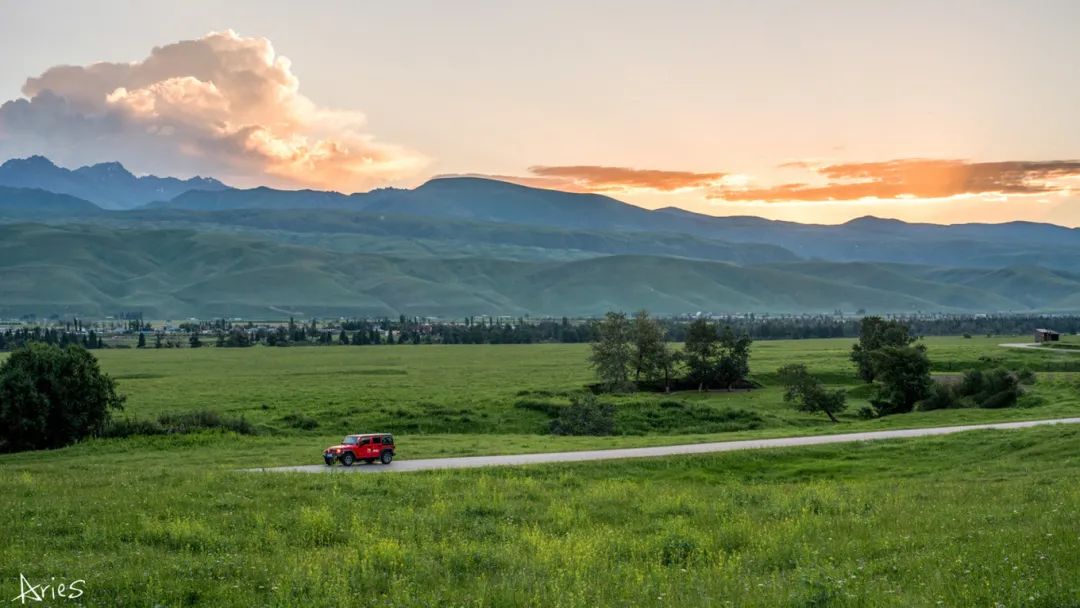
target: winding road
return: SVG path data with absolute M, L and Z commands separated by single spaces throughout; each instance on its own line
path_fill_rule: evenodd
M 444 458 L 396 461 L 390 465 L 360 464 L 351 467 L 335 466 L 331 467 L 321 464 L 249 469 L 256 472 L 341 473 L 381 473 L 523 465 L 550 463 L 656 457 L 713 453 L 752 449 L 793 447 L 852 442 L 944 435 L 976 430 L 997 429 L 1014 429 L 1056 424 L 1080 424 L 1080 418 L 1060 418 L 1056 419 L 880 431 L 824 435 L 720 442 L 602 450 Z

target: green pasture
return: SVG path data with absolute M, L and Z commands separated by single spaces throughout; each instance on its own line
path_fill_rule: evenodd
M 161 413 L 206 409 L 245 419 L 281 436 L 330 437 L 351 432 L 386 431 L 408 437 L 437 434 L 534 435 L 545 433 L 550 417 L 543 406 L 561 403 L 595 379 L 587 363 L 588 345 L 541 344 L 535 345 L 356 346 L 109 350 L 96 351 L 104 369 L 116 379 L 129 400 L 123 417 L 150 417 Z M 1006 337 L 924 338 L 938 374 L 958 374 L 967 368 L 999 366 L 1036 369 L 1040 378 L 1022 403 L 1033 407 L 1004 410 L 954 410 L 911 414 L 864 422 L 855 415 L 871 394 L 870 387 L 857 382 L 848 355 L 853 340 L 839 339 L 755 342 L 751 359 L 752 376 L 765 387 L 747 392 L 682 392 L 669 395 L 650 393 L 605 397 L 618 405 L 618 433 L 638 437 L 630 442 L 667 441 L 672 435 L 710 435 L 743 432 L 777 435 L 812 432 L 835 432 L 837 427 L 821 416 L 795 412 L 782 401 L 782 390 L 775 385 L 775 370 L 786 363 L 803 363 L 830 385 L 848 389 L 849 407 L 841 426 L 859 430 L 882 427 L 943 425 L 983 420 L 1054 417 L 1080 411 L 1080 398 L 1072 388 L 1080 374 L 1080 357 L 1070 353 L 1006 349 L 997 344 L 1020 339 Z M 467 449 L 485 450 L 488 438 Z M 579 442 L 589 446 L 595 439 Z
M 1080 428 L 1068 427 L 978 432 L 935 438 L 630 461 L 388 475 L 317 475 L 236 472 L 246 461 L 230 436 L 209 433 L 75 448 L 47 454 L 21 454 L 0 458 L 0 489 L 7 505 L 0 513 L 0 592 L 16 597 L 20 573 L 33 581 L 85 579 L 81 605 L 94 606 L 497 606 L 992 606 L 1068 607 L 1080 603 L 1080 541 L 1075 524 L 1080 511 Z

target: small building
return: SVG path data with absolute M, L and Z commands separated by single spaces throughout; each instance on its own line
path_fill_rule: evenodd
M 1036 329 L 1034 335 L 1036 343 L 1055 342 L 1060 340 L 1060 333 L 1049 329 Z

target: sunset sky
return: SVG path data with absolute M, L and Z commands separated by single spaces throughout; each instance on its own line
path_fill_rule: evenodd
M 438 175 L 485 175 L 532 185 L 607 194 L 646 207 L 676 206 L 714 215 L 749 215 L 830 224 L 866 214 L 944 223 L 1022 219 L 1080 226 L 1080 2 L 874 2 L 561 2 L 68 2 L 0 0 L 0 159 L 40 153 L 67 167 L 118 159 L 138 174 L 211 175 L 237 186 L 269 185 L 358 191 L 383 186 L 413 186 Z

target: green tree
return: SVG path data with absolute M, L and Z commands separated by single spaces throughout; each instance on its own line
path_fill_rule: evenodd
M 879 415 L 910 412 L 916 403 L 927 398 L 930 394 L 932 383 L 930 372 L 930 363 L 923 345 L 914 346 L 888 346 L 873 351 L 873 372 L 878 385 L 876 398 L 871 402 Z
M 885 347 L 900 347 L 907 346 L 915 341 L 907 325 L 895 320 L 886 320 L 876 316 L 872 316 L 861 319 L 859 341 L 853 345 L 850 358 L 856 365 L 859 377 L 868 383 L 875 380 L 874 352 Z
M 115 383 L 109 376 L 101 372 L 97 361 L 91 353 L 80 346 L 72 345 L 63 348 L 41 343 L 31 343 L 14 351 L 0 366 L 0 451 L 8 452 L 61 447 L 102 431 L 113 409 L 122 409 L 124 397 L 116 392 Z
M 656 319 L 650 317 L 647 311 L 641 310 L 634 315 L 630 330 L 630 337 L 633 347 L 633 357 L 632 361 L 635 381 L 640 381 L 643 375 L 646 380 L 656 379 L 662 372 L 661 362 L 668 348 L 665 339 L 665 331 L 663 325 Z
M 714 324 L 705 319 L 696 319 L 687 327 L 684 350 L 684 358 L 689 380 L 697 383 L 699 391 L 707 389 L 710 385 L 715 375 L 717 355 L 720 337 Z
M 788 364 L 778 370 L 778 378 L 785 388 L 784 397 L 785 402 L 793 405 L 797 410 L 809 413 L 825 413 L 833 423 L 838 422 L 835 415 L 846 409 L 846 396 L 843 390 L 826 390 L 816 378 L 811 375 L 804 364 Z
M 632 365 L 633 354 L 630 342 L 630 324 L 624 312 L 608 312 L 603 320 L 597 323 L 595 331 L 596 341 L 592 343 L 590 362 L 599 380 L 608 391 L 625 389 L 629 382 L 629 371 Z
M 146 348 L 146 343 L 145 334 L 141 331 L 140 331 L 138 339 L 137 348 Z
M 717 361 L 714 367 L 715 380 L 720 385 L 725 387 L 729 390 L 737 383 L 745 379 L 749 374 L 749 364 L 750 348 L 752 341 L 749 336 L 735 334 L 730 327 L 726 327 L 719 335 Z
M 189 344 L 191 348 L 199 348 L 203 345 L 201 341 L 197 330 L 191 332 L 189 339 Z

